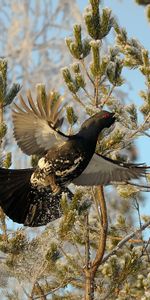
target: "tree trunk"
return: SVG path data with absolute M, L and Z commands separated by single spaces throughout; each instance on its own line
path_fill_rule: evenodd
M 91 271 L 91 269 L 87 269 L 89 270 L 85 270 L 85 298 L 83 299 L 88 300 L 94 300 L 94 281 Z

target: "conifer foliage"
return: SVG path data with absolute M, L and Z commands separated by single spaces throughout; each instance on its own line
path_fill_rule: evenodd
M 136 185 L 117 185 L 110 191 L 101 187 L 76 189 L 73 186 L 74 196 L 69 204 L 64 194 L 61 201 L 63 216 L 59 219 L 35 231 L 22 227 L 15 231 L 8 231 L 8 222 L 2 211 L 0 212 L 1 232 L 0 239 L 1 265 L 0 286 L 5 299 L 12 299 L 73 300 L 83 299 L 88 300 L 104 299 L 113 300 L 124 300 L 137 299 L 148 300 L 150 296 L 150 262 L 150 247 L 149 240 L 150 216 L 141 216 L 140 205 L 144 201 L 140 191 L 147 191 L 145 183 L 141 182 Z M 134 38 L 129 39 L 126 30 L 120 27 L 110 9 L 103 8 L 99 0 L 89 0 L 89 5 L 84 12 L 85 32 L 80 24 L 75 24 L 73 30 L 73 37 L 66 38 L 66 44 L 73 61 L 71 65 L 62 69 L 63 78 L 72 99 L 66 108 L 66 121 L 65 128 L 71 133 L 75 132 L 80 120 L 105 108 L 116 113 L 119 121 L 112 132 L 103 132 L 100 136 L 97 146 L 97 152 L 122 161 L 127 161 L 127 154 L 132 153 L 133 142 L 135 138 L 141 135 L 146 135 L 149 139 L 150 119 L 150 65 L 149 52 Z M 120 89 L 124 83 L 122 72 L 125 66 L 129 69 L 135 68 L 144 76 L 146 87 L 140 94 L 143 103 L 139 108 L 134 101 L 129 104 L 121 101 L 117 95 L 116 90 Z M 6 134 L 6 126 L 3 120 L 3 112 L 5 105 L 10 104 L 21 87 L 15 84 L 8 91 L 6 87 L 7 79 L 7 64 L 5 60 L 0 60 L 0 102 L 1 114 L 0 137 L 2 141 Z M 104 42 L 112 30 L 115 36 L 112 47 L 107 48 Z M 1 159 L 4 167 L 10 167 L 10 153 Z M 57 100 L 56 93 L 51 93 L 55 97 L 51 97 L 53 103 Z M 145 229 L 149 232 L 146 236 L 142 234 Z M 36 165 L 36 156 L 31 160 Z M 45 90 L 42 84 L 42 91 L 44 96 Z M 149 181 L 149 176 L 145 179 Z

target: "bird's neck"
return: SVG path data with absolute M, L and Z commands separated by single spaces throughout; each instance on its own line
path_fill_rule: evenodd
M 86 128 L 81 128 L 80 132 L 76 135 L 79 137 L 83 139 L 95 150 L 96 145 L 98 137 L 98 136 L 101 130 L 99 130 L 99 128 L 91 126 L 92 127 Z

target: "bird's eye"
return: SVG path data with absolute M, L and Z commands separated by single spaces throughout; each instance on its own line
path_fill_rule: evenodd
M 106 112 L 106 113 L 103 114 L 103 118 L 109 118 L 110 116 L 110 114 Z

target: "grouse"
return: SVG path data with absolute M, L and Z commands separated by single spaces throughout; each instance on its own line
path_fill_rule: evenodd
M 28 95 L 28 106 L 20 94 L 21 107 L 15 104 L 12 114 L 14 129 L 14 136 L 20 149 L 27 155 L 38 155 L 39 158 L 37 167 L 17 170 L 0 168 L 0 204 L 4 212 L 14 221 L 31 227 L 44 225 L 60 217 L 62 215 L 60 201 L 63 193 L 67 193 L 70 198 L 73 196 L 67 185 L 71 182 L 78 186 L 87 186 L 106 185 L 112 182 L 125 182 L 132 179 L 136 179 L 146 174 L 146 168 L 142 165 L 119 163 L 101 155 L 95 153 L 96 146 L 99 134 L 105 128 L 109 128 L 115 121 L 115 114 L 104 110 L 97 113 L 85 121 L 77 134 L 68 136 L 63 133 L 58 129 L 62 121 L 59 116 L 59 112 L 55 112 L 56 119 L 52 120 L 50 106 L 50 100 L 44 105 L 41 97 L 38 96 L 36 106 L 30 93 Z

